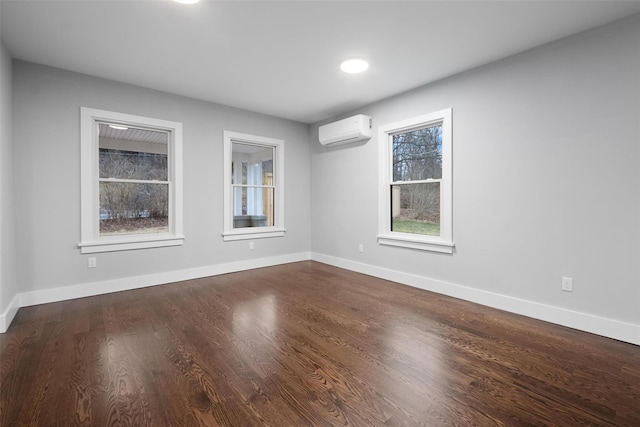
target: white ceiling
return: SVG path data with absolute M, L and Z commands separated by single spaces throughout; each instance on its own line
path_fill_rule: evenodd
M 11 55 L 15 58 L 268 114 L 307 123 L 315 122 L 469 69 L 640 12 L 640 1 L 592 0 L 476 1 L 220 1 L 208 0 L 189 6 L 166 0 L 109 1 L 91 0 L 60 1 L 0 0 L 1 36 Z M 362 57 L 370 62 L 370 69 L 363 75 L 346 75 L 339 70 L 340 61 L 350 57 Z

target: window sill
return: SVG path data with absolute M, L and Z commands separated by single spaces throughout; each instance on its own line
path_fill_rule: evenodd
M 277 237 L 283 237 L 286 230 L 283 228 L 277 228 L 271 227 L 267 228 L 255 227 L 247 227 L 249 228 L 236 229 L 222 233 L 224 241 L 232 241 L 254 239 Z
M 184 241 L 184 236 L 164 235 L 152 237 L 148 236 L 123 239 L 104 240 L 88 242 L 82 242 L 78 244 L 82 254 L 86 254 L 130 250 L 142 249 L 163 247 L 178 246 L 182 245 Z
M 455 246 L 453 242 L 426 238 L 414 235 L 402 233 L 391 233 L 387 234 L 381 234 L 377 236 L 378 242 L 379 244 L 384 245 L 408 248 L 441 253 L 452 254 Z

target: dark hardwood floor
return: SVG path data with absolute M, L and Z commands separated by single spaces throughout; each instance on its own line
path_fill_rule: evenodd
M 640 426 L 640 347 L 557 326 L 309 261 L 106 295 L 20 309 L 8 332 L 1 335 L 0 420 L 2 426 L 331 426 Z

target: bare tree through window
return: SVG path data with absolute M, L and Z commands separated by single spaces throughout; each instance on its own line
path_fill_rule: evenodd
M 119 127 L 107 124 L 100 124 L 99 157 L 100 235 L 152 233 L 168 232 L 169 210 L 168 165 L 167 145 L 168 133 L 134 128 Z
M 391 185 L 391 231 L 417 234 L 440 235 L 440 181 L 442 177 L 442 125 L 439 124 L 406 132 L 394 134 L 392 138 L 393 161 L 392 168 L 393 177 Z

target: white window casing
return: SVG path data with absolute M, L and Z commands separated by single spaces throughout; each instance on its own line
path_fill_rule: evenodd
M 223 155 L 224 166 L 223 171 L 224 175 L 223 182 L 223 230 L 222 235 L 224 241 L 233 241 L 284 236 L 286 230 L 284 226 L 284 144 L 283 140 L 229 131 L 224 131 L 223 138 L 224 142 Z M 237 183 L 242 172 L 237 168 L 232 174 L 233 150 L 233 143 L 237 143 L 273 149 L 273 164 L 274 224 L 270 226 L 256 226 L 240 228 L 234 228 L 234 214 L 241 214 L 241 206 L 238 197 L 234 197 L 234 191 L 239 193 L 241 189 L 231 183 L 235 172 Z M 247 207 L 249 215 L 256 214 L 255 208 L 262 204 L 262 192 L 255 189 L 247 188 L 247 197 L 251 200 Z M 248 187 L 257 183 L 258 177 L 262 175 L 261 163 L 257 162 L 249 166 L 255 170 L 248 171 Z
M 389 124 L 379 127 L 378 135 L 379 153 L 379 233 L 377 237 L 379 244 L 393 246 L 451 254 L 454 249 L 454 245 L 452 233 L 452 112 L 450 108 Z M 423 182 L 440 182 L 440 236 L 435 236 L 391 231 L 391 185 L 393 180 L 392 171 L 393 157 L 392 138 L 394 134 L 416 130 L 441 123 L 442 129 L 442 178 L 437 180 L 427 180 Z
M 81 107 L 81 240 L 78 245 L 82 254 L 173 246 L 182 245 L 184 241 L 183 228 L 182 160 L 182 123 L 90 108 Z M 167 169 L 168 203 L 168 213 L 169 219 L 168 232 L 162 233 L 121 234 L 117 235 L 101 236 L 99 226 L 100 210 L 99 187 L 99 136 L 98 127 L 99 123 L 115 123 L 128 126 L 168 133 L 167 149 L 168 161 Z

